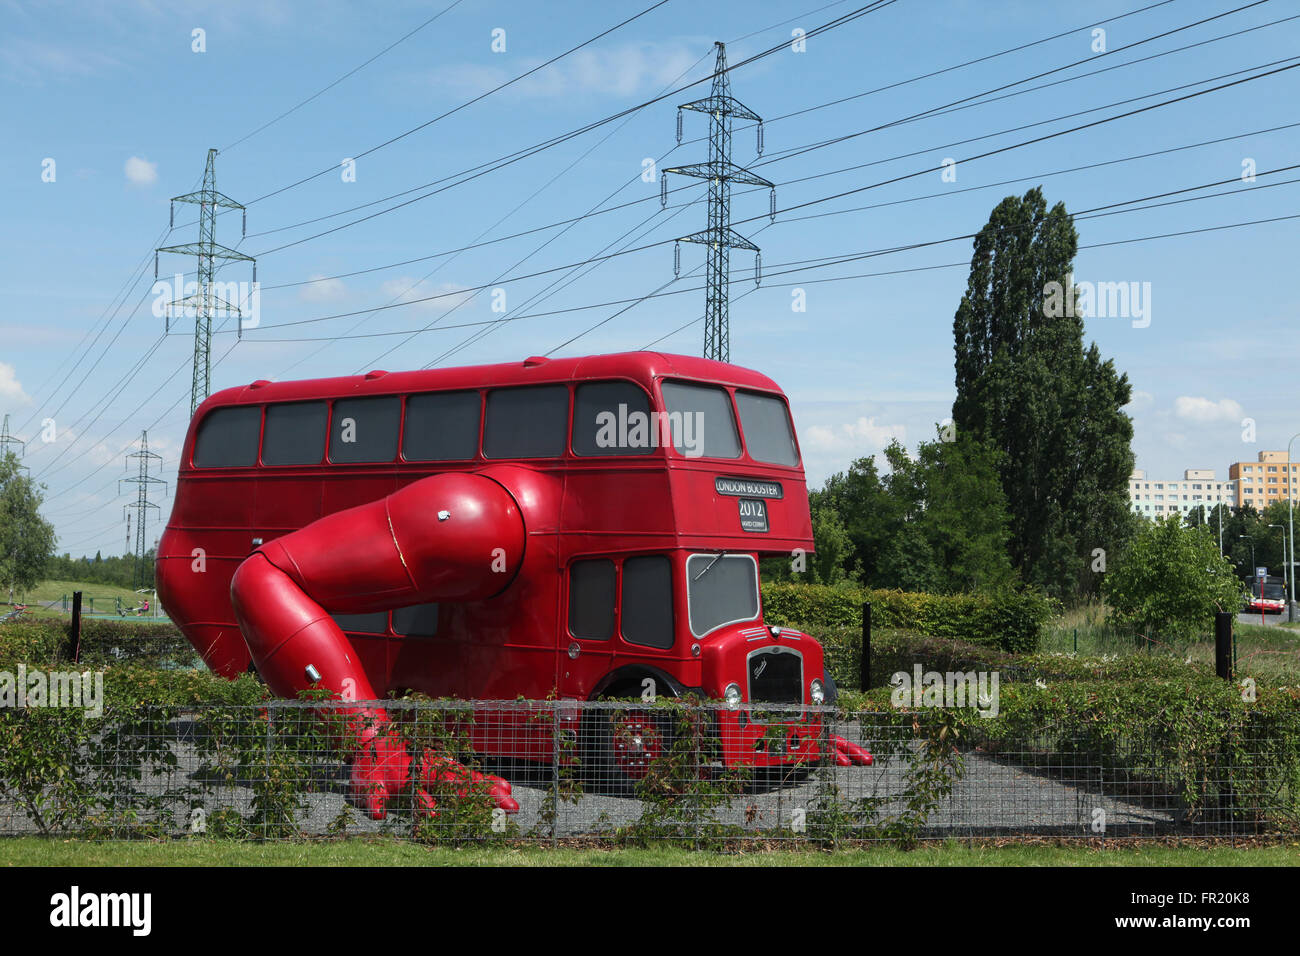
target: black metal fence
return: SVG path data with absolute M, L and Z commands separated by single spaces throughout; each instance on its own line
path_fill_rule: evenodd
M 275 701 L 256 705 L 138 706 L 93 715 L 74 708 L 0 709 L 0 835 L 73 834 L 95 838 L 221 836 L 263 840 L 382 832 L 424 841 L 684 841 L 712 847 L 750 841 L 796 841 L 836 846 L 859 841 L 1003 837 L 1252 837 L 1300 830 L 1300 780 L 1294 739 L 1278 740 L 1250 721 L 1220 747 L 1180 748 L 1149 732 L 1099 737 L 1091 727 L 1049 724 L 1001 737 L 939 709 L 848 714 L 829 707 L 729 708 L 721 703 L 529 701 L 385 701 L 368 708 L 357 704 Z M 870 750 L 872 763 L 855 762 L 837 737 Z

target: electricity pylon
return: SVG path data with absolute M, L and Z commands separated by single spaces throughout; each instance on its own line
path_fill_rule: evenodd
M 166 330 L 170 332 L 170 309 L 175 306 L 194 309 L 196 320 L 191 399 L 191 415 L 208 395 L 210 388 L 210 353 L 213 313 L 219 308 L 239 320 L 239 332 L 242 337 L 242 312 L 237 303 L 232 303 L 218 294 L 214 285 L 215 259 L 253 262 L 253 282 L 256 286 L 256 264 L 255 259 L 215 242 L 216 208 L 239 209 L 243 215 L 242 237 L 246 230 L 246 212 L 244 207 L 215 189 L 215 163 L 216 149 L 209 149 L 201 190 L 172 198 L 170 209 L 170 223 L 174 227 L 174 202 L 199 204 L 199 242 L 157 248 L 155 255 L 155 281 L 158 277 L 158 252 L 169 252 L 196 255 L 198 260 L 196 289 L 193 295 L 185 296 L 183 287 L 177 291 L 178 298 L 169 303 Z
M 136 524 L 136 538 L 134 572 L 135 587 L 138 589 L 146 586 L 148 582 L 145 572 L 146 544 L 146 524 L 148 509 L 160 510 L 158 505 L 149 500 L 150 486 L 163 485 L 165 494 L 166 481 L 149 476 L 150 461 L 162 462 L 162 458 L 148 450 L 147 431 L 142 432 L 140 450 L 127 456 L 127 465 L 131 459 L 138 459 L 138 473 L 136 477 L 120 479 L 118 483 L 129 483 L 137 486 L 137 502 L 124 506 L 124 514 L 134 509 Z
M 704 357 L 729 363 L 729 249 L 738 248 L 756 252 L 755 281 L 759 281 L 761 273 L 760 248 L 730 228 L 730 194 L 732 182 L 770 187 L 771 191 L 771 217 L 775 218 L 775 188 L 773 183 L 732 162 L 730 157 L 732 116 L 757 122 L 757 152 L 762 153 L 762 119 L 731 96 L 724 44 L 716 41 L 717 55 L 711 93 L 709 97 L 678 106 L 677 143 L 682 141 L 682 109 L 710 114 L 709 162 L 668 168 L 661 177 L 661 204 L 667 205 L 666 173 L 674 173 L 708 180 L 708 227 L 704 230 L 678 239 L 674 252 L 674 273 L 680 274 L 680 242 L 702 243 L 708 245 Z
M 18 458 L 24 457 L 25 453 L 25 441 L 11 435 L 9 431 L 9 415 L 5 414 L 3 418 L 3 423 L 0 427 L 0 458 L 9 450 L 9 445 L 18 445 L 20 450 L 16 453 Z M 20 465 L 19 467 L 26 468 Z

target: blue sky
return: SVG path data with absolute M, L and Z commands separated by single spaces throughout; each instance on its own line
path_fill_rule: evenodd
M 197 185 L 209 147 L 218 147 L 217 188 L 248 206 L 246 239 L 237 213 L 218 219 L 217 240 L 259 258 L 260 324 L 237 341 L 228 322 L 213 339 L 213 390 L 254 380 L 511 360 L 549 351 L 608 318 L 555 354 L 582 354 L 657 345 L 664 352 L 700 352 L 702 291 L 570 311 L 648 294 L 673 278 L 672 238 L 704 228 L 703 186 L 675 176 L 666 212 L 641 174 L 646 157 L 671 165 L 705 160 L 707 118 L 686 113 L 684 145 L 675 147 L 676 103 L 706 95 L 707 82 L 483 177 L 343 229 L 316 235 L 427 192 L 380 200 L 545 141 L 712 73 L 712 41 L 725 40 L 732 64 L 854 9 L 859 3 L 669 3 L 509 88 L 356 160 L 355 181 L 345 181 L 340 163 L 429 120 L 641 11 L 652 2 L 556 5 L 466 0 L 298 110 L 243 138 L 369 59 L 451 3 L 1 3 L 0 202 L 0 410 L 28 443 L 26 463 L 46 486 L 62 552 L 121 551 L 126 542 L 118 480 L 143 427 L 172 481 L 187 418 L 192 338 L 152 314 L 153 246 L 197 239 L 191 207 L 181 207 L 168 237 L 168 199 Z M 733 157 L 776 183 L 780 210 L 854 189 L 862 191 L 767 219 L 767 191 L 734 191 L 733 222 L 763 248 L 764 282 L 754 290 L 749 252 L 733 252 L 731 360 L 767 372 L 790 394 L 811 484 L 898 437 L 912 448 L 949 415 L 953 395 L 952 317 L 966 283 L 970 241 L 952 242 L 781 276 L 787 264 L 975 233 L 1001 198 L 1039 184 L 1071 212 L 1224 180 L 1224 196 L 1077 221 L 1081 246 L 1298 214 L 1300 203 L 1293 171 L 1241 182 L 1244 161 L 1261 172 L 1298 163 L 1299 128 L 1254 132 L 1300 122 L 1300 71 L 1290 71 L 976 161 L 965 157 L 1216 85 L 1210 79 L 1294 56 L 1300 27 L 1295 3 L 1269 1 L 1126 51 L 1119 48 L 1249 3 L 1178 0 L 1114 21 L 1151 0 L 1101 0 L 1087 5 L 1007 0 L 903 0 L 732 73 L 733 94 L 766 119 L 764 157 L 756 160 L 753 128 L 737 123 Z M 1075 281 L 1137 283 L 1149 292 L 1149 318 L 1091 317 L 1086 335 L 1133 380 L 1137 466 L 1166 477 L 1191 467 L 1217 468 L 1284 444 L 1297 430 L 1295 220 L 1080 250 Z M 1089 61 L 1001 92 L 1019 94 L 888 128 L 782 159 L 805 146 L 882 125 L 1079 61 Z M 1067 31 L 1066 37 L 790 118 L 783 116 Z M 336 278 L 529 230 L 640 199 L 625 208 L 452 255 Z M 703 248 L 682 245 L 682 275 L 665 293 L 701 285 Z M 650 242 L 659 244 L 582 269 L 507 280 Z M 553 313 L 494 325 L 492 293 L 462 291 L 483 285 L 505 289 L 506 316 Z M 1083 74 L 1254 27 L 1261 29 L 1075 80 Z M 436 294 L 441 298 L 329 321 L 304 321 Z M 933 172 L 865 190 L 861 187 L 939 166 L 955 158 L 955 179 Z M 1064 174 L 1058 171 L 1211 141 L 1224 141 Z M 998 135 L 987 135 L 1138 97 L 1131 103 Z M 194 268 L 193 258 L 163 256 L 162 276 Z M 247 264 L 235 264 L 220 279 L 249 280 Z M 56 421 L 56 441 L 39 440 L 44 418 Z M 1255 420 L 1255 441 L 1243 441 L 1243 418 Z M 792 310 L 794 289 L 803 289 L 807 311 Z

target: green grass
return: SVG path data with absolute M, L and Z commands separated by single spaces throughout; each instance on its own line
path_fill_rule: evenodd
M 1215 650 L 1212 628 L 1201 637 L 1149 643 L 1114 628 L 1108 623 L 1105 606 L 1091 603 L 1070 610 L 1044 628 L 1041 649 L 1045 652 L 1077 652 L 1082 656 L 1119 655 L 1162 653 L 1173 655 L 1214 668 Z M 1300 622 L 1290 626 L 1245 624 L 1234 618 L 1238 674 L 1277 683 L 1300 681 Z
M 22 596 L 21 600 L 31 603 L 47 601 L 57 601 L 66 595 L 70 604 L 73 591 L 80 589 L 83 593 L 83 603 L 94 597 L 96 606 L 96 612 L 113 610 L 114 599 L 119 598 L 128 606 L 135 606 L 144 595 L 138 595 L 132 589 L 105 584 L 59 580 L 46 580 Z M 152 601 L 152 593 L 148 597 Z
M 949 844 L 906 850 L 889 847 L 832 851 L 810 850 L 776 850 L 723 854 L 672 848 L 646 849 L 459 848 L 427 847 L 391 840 L 354 840 L 260 844 L 203 840 L 168 842 L 89 842 L 35 838 L 0 839 L 0 865 L 9 866 L 608 866 L 1212 866 L 1300 866 L 1300 843 L 1262 847 L 1131 845 L 1102 848 L 1090 846 L 1016 845 L 986 847 Z
M 129 588 L 108 584 L 52 579 L 43 582 L 24 594 L 15 594 L 15 602 L 30 604 L 26 614 L 39 618 L 66 618 L 70 613 L 72 592 L 79 590 L 83 592 L 83 613 L 88 614 L 116 616 L 116 599 L 120 599 L 124 608 L 131 608 L 139 605 L 143 599 L 154 600 L 151 592 L 147 595 L 138 593 Z M 38 607 L 38 602 L 58 602 L 51 608 Z M 61 600 L 65 595 L 68 599 L 69 611 L 64 612 Z

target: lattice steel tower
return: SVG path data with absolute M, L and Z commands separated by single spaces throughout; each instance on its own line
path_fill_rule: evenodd
M 717 56 L 711 94 L 706 98 L 678 106 L 677 143 L 682 141 L 682 109 L 710 114 L 709 158 L 707 163 L 667 168 L 661 178 L 661 203 L 667 203 L 666 173 L 674 173 L 704 179 L 708 182 L 708 227 L 703 231 L 682 237 L 677 241 L 699 243 L 708 245 L 704 357 L 729 362 L 729 249 L 734 248 L 751 250 L 756 253 L 755 280 L 759 281 L 761 270 L 759 247 L 730 228 L 730 185 L 735 182 L 771 188 L 771 216 L 775 217 L 775 187 L 771 182 L 732 162 L 730 157 L 732 117 L 740 117 L 757 123 L 757 152 L 762 153 L 762 119 L 731 96 L 724 43 L 716 42 Z M 680 246 L 674 249 L 674 272 L 680 273 Z
M 3 457 L 4 453 L 9 451 L 9 445 L 16 445 L 20 448 L 16 453 L 17 457 L 21 459 L 25 454 L 25 441 L 11 435 L 9 429 L 9 414 L 3 415 L 3 423 L 0 427 L 0 457 Z M 25 469 L 26 466 L 19 466 Z
M 147 431 L 143 431 L 139 451 L 127 456 L 127 465 L 132 458 L 138 460 L 138 473 L 136 477 L 120 479 L 119 483 L 135 484 L 137 488 L 137 502 L 124 506 L 124 514 L 135 510 L 136 538 L 134 569 L 134 586 L 138 589 L 147 586 L 148 578 L 145 572 L 145 561 L 147 553 L 146 524 L 148 509 L 160 510 L 158 505 L 149 500 L 149 489 L 156 484 L 166 486 L 166 481 L 149 476 L 150 462 L 162 463 L 162 457 L 148 450 Z
M 193 309 L 196 318 L 191 401 L 191 415 L 208 395 L 210 388 L 210 353 L 213 313 L 220 309 L 239 320 L 239 331 L 242 336 L 242 312 L 239 306 L 218 295 L 214 285 L 215 261 L 219 259 L 253 262 L 253 283 L 256 284 L 256 264 L 253 258 L 215 242 L 216 208 L 239 209 L 242 215 L 241 238 L 246 228 L 246 212 L 243 206 L 215 189 L 215 165 L 216 149 L 209 149 L 201 191 L 173 197 L 170 209 L 170 222 L 174 227 L 174 202 L 199 204 L 199 242 L 157 248 L 155 256 L 155 279 L 158 279 L 158 252 L 169 252 L 197 255 L 198 262 L 196 290 L 193 295 L 185 296 L 183 287 L 177 291 L 178 297 L 168 304 L 168 318 L 166 329 L 170 331 L 170 309 L 174 306 Z

